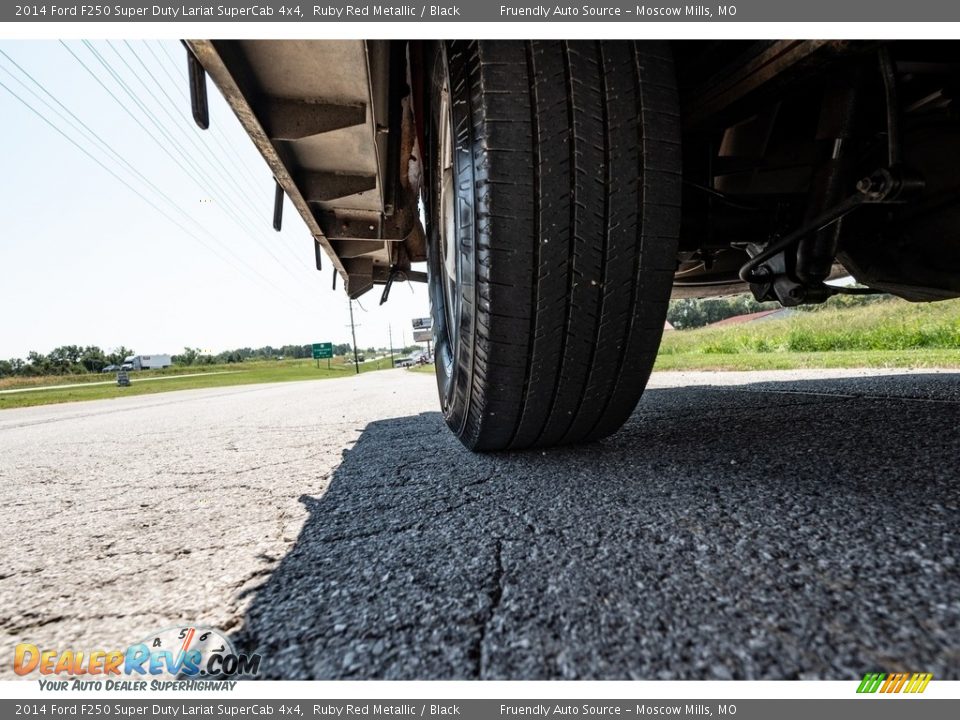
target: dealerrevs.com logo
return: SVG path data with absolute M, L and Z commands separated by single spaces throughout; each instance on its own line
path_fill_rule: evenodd
M 212 680 L 242 676 L 249 677 L 259 674 L 260 654 L 238 654 L 229 639 L 217 630 L 198 626 L 170 627 L 154 633 L 124 649 L 63 650 L 42 648 L 30 643 L 17 644 L 14 654 L 14 670 L 17 675 L 26 676 L 37 673 L 43 676 L 123 676 L 162 680 L 203 678 Z

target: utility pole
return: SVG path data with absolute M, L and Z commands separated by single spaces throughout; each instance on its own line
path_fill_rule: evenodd
M 393 353 L 392 338 L 392 325 L 388 325 L 389 341 L 389 346 L 390 352 L 389 356 L 390 360 L 390 368 L 394 367 Z
M 359 374 L 359 366 L 358 353 L 356 341 L 354 320 L 352 306 L 352 299 L 348 299 L 352 339 L 356 374 Z

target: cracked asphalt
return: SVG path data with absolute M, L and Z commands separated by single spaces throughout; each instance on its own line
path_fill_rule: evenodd
M 627 427 L 602 443 L 540 452 L 472 455 L 459 446 L 442 424 L 431 376 L 398 370 L 339 380 L 199 390 L 0 412 L 0 630 L 5 658 L 18 641 L 65 649 L 123 647 L 158 628 L 197 622 L 227 630 L 242 649 L 261 653 L 266 677 L 415 679 L 674 678 L 854 679 L 869 671 L 928 671 L 940 678 L 960 679 L 960 374 L 860 371 L 657 374 Z M 0 676 L 12 676 L 11 663 L 0 663 Z

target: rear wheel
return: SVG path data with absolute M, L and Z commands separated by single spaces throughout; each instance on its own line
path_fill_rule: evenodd
M 553 445 L 601 438 L 617 430 L 633 410 L 649 377 L 661 336 L 674 269 L 679 228 L 680 172 L 679 121 L 670 47 L 657 42 L 455 41 L 437 45 L 433 60 L 426 147 L 431 179 L 427 190 L 430 293 L 435 332 L 437 377 L 444 418 L 460 440 L 470 449 L 489 450 Z

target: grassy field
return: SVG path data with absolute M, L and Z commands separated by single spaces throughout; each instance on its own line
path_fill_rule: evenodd
M 914 305 L 900 300 L 856 307 L 825 307 L 809 312 L 798 312 L 786 318 L 736 325 L 665 333 L 656 365 L 657 370 L 715 369 L 720 370 L 754 370 L 761 369 L 887 367 L 925 368 L 937 367 L 960 368 L 960 301 Z
M 0 390 L 6 390 L 53 385 L 84 384 L 90 387 L 54 387 L 50 389 L 11 393 L 0 393 L 0 409 L 57 403 L 121 397 L 188 389 L 275 382 L 322 379 L 351 376 L 355 372 L 353 364 L 346 364 L 341 357 L 331 361 L 331 369 L 327 369 L 326 361 L 321 360 L 319 370 L 314 360 L 255 361 L 236 364 L 180 367 L 159 371 L 145 371 L 131 374 L 132 386 L 123 388 L 116 386 L 114 374 L 71 375 L 34 378 L 7 378 Z M 388 358 L 359 364 L 361 373 L 389 368 Z M 110 384 L 91 384 L 106 381 Z
M 825 307 L 779 319 L 745 324 L 665 333 L 656 365 L 656 370 L 750 370 L 815 368 L 960 368 L 960 300 L 925 305 L 894 301 L 855 307 Z M 335 357 L 329 370 L 323 360 L 318 368 L 313 360 L 257 361 L 226 365 L 191 366 L 132 373 L 133 386 L 125 388 L 116 387 L 113 374 L 99 374 L 0 379 L 0 409 L 55 403 L 109 398 L 197 388 L 345 377 L 355 372 L 352 364 Z M 361 372 L 390 368 L 389 358 L 361 363 Z M 409 367 L 409 372 L 434 373 L 433 365 Z M 7 393 L 1 391 L 64 385 L 81 385 Z
M 95 383 L 109 381 L 115 381 L 115 373 L 89 373 L 80 375 L 74 374 L 35 376 L 16 376 L 0 378 L 0 391 L 34 387 L 43 387 L 59 385 Z M 235 369 L 236 366 L 221 365 L 204 365 L 202 366 L 180 366 L 172 367 L 161 370 L 147 370 L 134 374 L 134 377 L 172 377 L 185 374 L 212 373 L 219 373 L 229 370 Z

